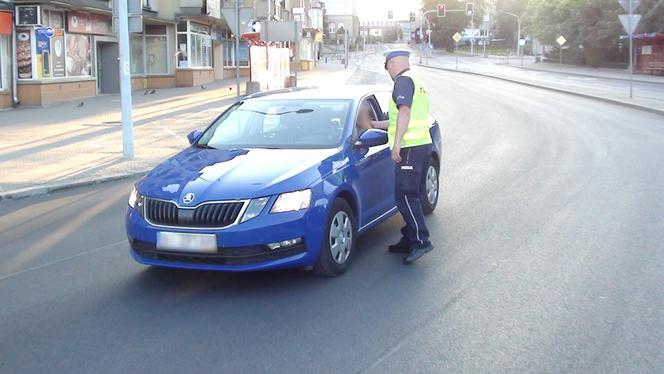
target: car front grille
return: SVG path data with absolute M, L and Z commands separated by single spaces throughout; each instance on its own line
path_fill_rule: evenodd
M 306 248 L 304 243 L 283 249 L 271 250 L 266 246 L 257 246 L 228 248 L 222 247 L 215 253 L 205 253 L 197 254 L 158 250 L 153 244 L 137 240 L 131 240 L 132 248 L 143 258 L 176 263 L 217 265 L 246 265 L 257 264 L 282 259 L 306 252 Z
M 243 208 L 245 203 L 241 201 L 209 203 L 205 203 L 193 208 L 180 208 L 173 202 L 147 198 L 145 202 L 145 218 L 150 223 L 156 225 L 175 227 L 204 228 L 222 228 L 230 225 L 236 222 Z

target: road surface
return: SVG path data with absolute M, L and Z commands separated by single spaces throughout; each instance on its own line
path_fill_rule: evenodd
M 0 373 L 252 372 L 439 372 L 661 372 L 664 367 L 664 151 L 664 116 L 496 80 L 446 72 L 416 69 L 430 89 L 433 113 L 443 126 L 445 146 L 441 202 L 428 221 L 436 249 L 412 266 L 403 266 L 400 257 L 386 253 L 386 246 L 397 240 L 401 221 L 397 216 L 369 232 L 359 242 L 360 251 L 350 271 L 337 279 L 321 279 L 301 271 L 236 274 L 148 269 L 129 258 L 122 219 L 132 181 L 120 181 L 0 204 Z M 369 83 L 385 82 L 385 73 L 378 57 L 368 59 L 352 80 Z

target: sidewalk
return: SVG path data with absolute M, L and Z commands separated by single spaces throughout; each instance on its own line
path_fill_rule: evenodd
M 143 174 L 171 155 L 185 148 L 188 144 L 186 136 L 191 130 L 203 128 L 236 99 L 235 80 L 225 80 L 198 87 L 162 89 L 146 96 L 142 91 L 133 94 L 134 147 L 135 157 L 131 160 L 123 160 L 122 155 L 122 131 L 119 95 L 106 95 L 45 108 L 20 108 L 0 113 L 0 171 L 0 200 L 34 195 L 70 187 Z M 314 86 L 337 85 L 348 81 L 360 56 L 355 56 L 347 70 L 338 62 L 322 63 L 314 70 L 299 73 L 299 86 Z M 241 91 L 245 86 L 245 80 L 241 84 Z
M 520 59 L 510 59 L 510 65 L 506 65 L 506 58 L 502 56 L 492 56 L 485 58 L 478 56 L 462 56 L 436 51 L 427 61 L 426 57 L 422 66 L 444 70 L 485 76 L 546 89 L 600 100 L 627 106 L 660 114 L 664 114 L 664 77 L 636 75 L 633 85 L 633 98 L 629 98 L 629 77 L 626 71 L 607 69 L 596 69 L 579 66 L 563 66 L 553 63 L 535 63 L 533 59 L 524 59 L 524 66 L 520 67 Z

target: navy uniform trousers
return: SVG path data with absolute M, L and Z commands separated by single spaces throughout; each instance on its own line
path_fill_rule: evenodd
M 422 210 L 420 197 L 422 192 L 424 173 L 430 157 L 432 144 L 403 148 L 400 150 L 401 162 L 396 164 L 396 172 L 395 195 L 396 205 L 404 220 L 406 225 L 401 231 L 403 237 L 402 240 L 411 245 L 422 245 L 429 244 L 429 231 L 424 220 L 424 215 Z

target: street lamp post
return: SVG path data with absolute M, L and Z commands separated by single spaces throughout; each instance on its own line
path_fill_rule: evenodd
M 521 38 L 521 16 L 515 14 L 510 12 L 504 11 L 499 11 L 515 18 L 517 22 L 517 38 L 516 42 L 517 46 L 517 57 L 521 56 L 521 46 L 519 42 Z

